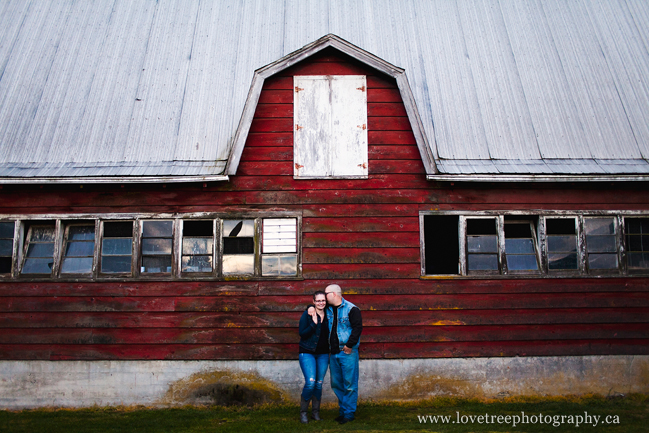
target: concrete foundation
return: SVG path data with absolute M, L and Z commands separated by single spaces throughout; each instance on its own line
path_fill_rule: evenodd
M 303 382 L 298 361 L 0 361 L 0 407 L 7 409 L 43 407 L 72 407 L 126 405 L 164 406 L 188 404 L 228 404 L 228 399 L 235 403 L 298 401 Z M 587 356 L 581 357 L 472 358 L 460 359 L 361 360 L 360 398 L 368 400 L 418 399 L 439 396 L 490 398 L 514 396 L 550 396 L 591 394 L 610 395 L 633 393 L 649 393 L 649 356 Z M 323 401 L 336 401 L 326 377 Z

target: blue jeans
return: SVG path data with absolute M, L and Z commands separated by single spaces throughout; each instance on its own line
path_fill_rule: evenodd
M 302 393 L 302 398 L 308 402 L 313 397 L 320 401 L 322 394 L 322 389 L 323 381 L 329 365 L 329 354 L 322 354 L 314 355 L 307 353 L 299 353 L 299 359 L 300 367 L 305 379 L 305 384 Z
M 354 419 L 354 415 L 357 407 L 358 393 L 359 365 L 359 356 L 358 349 L 353 349 L 351 354 L 347 355 L 343 351 L 330 357 L 331 373 L 331 386 L 339 401 L 339 415 L 349 419 Z

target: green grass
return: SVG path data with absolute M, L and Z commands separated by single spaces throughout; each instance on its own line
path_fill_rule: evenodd
M 221 433 L 264 432 L 330 432 L 334 431 L 391 432 L 425 431 L 430 432 L 558 432 L 565 431 L 600 432 L 649 432 L 649 395 L 632 395 L 624 398 L 607 399 L 602 397 L 535 399 L 513 399 L 486 402 L 475 400 L 440 398 L 425 401 L 398 403 L 376 403 L 366 402 L 359 405 L 356 420 L 343 426 L 338 425 L 333 419 L 337 414 L 337 406 L 325 405 L 322 411 L 323 421 L 303 425 L 298 422 L 298 405 L 270 405 L 253 408 L 187 407 L 170 409 L 128 408 L 95 408 L 74 410 L 58 409 L 47 409 L 16 411 L 0 411 L 0 431 L 8 433 L 19 432 L 66 432 L 120 432 L 217 432 Z M 521 411 L 530 416 L 557 416 L 582 415 L 601 416 L 599 426 L 583 424 L 579 426 L 564 424 L 556 427 L 548 424 L 521 424 L 513 428 L 512 424 L 484 423 L 480 424 L 475 417 L 487 414 L 493 416 L 521 415 Z M 458 411 L 460 417 L 474 416 L 475 422 L 443 424 L 420 423 L 417 416 L 434 415 L 450 415 L 450 421 L 457 421 Z M 619 424 L 602 424 L 606 416 L 619 418 Z

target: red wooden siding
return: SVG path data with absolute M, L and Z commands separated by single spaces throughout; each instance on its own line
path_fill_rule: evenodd
M 0 213 L 51 214 L 55 213 L 299 211 L 303 216 L 303 281 L 199 281 L 44 282 L 0 281 L 0 359 L 90 360 L 115 359 L 297 359 L 297 322 L 313 291 L 333 282 L 341 284 L 347 298 L 363 309 L 362 357 L 376 358 L 626 354 L 649 354 L 649 278 L 484 279 L 420 279 L 419 211 L 430 210 L 500 210 L 541 209 L 564 210 L 649 210 L 645 185 L 453 185 L 428 182 L 395 82 L 328 50 L 266 81 L 237 174 L 228 183 L 176 185 L 55 186 L 32 187 L 6 186 L 0 190 Z M 293 180 L 292 91 L 293 74 L 367 74 L 370 178 L 361 180 Z

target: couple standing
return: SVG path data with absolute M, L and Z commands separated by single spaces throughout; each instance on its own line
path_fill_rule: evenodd
M 343 298 L 340 286 L 334 284 L 326 287 L 324 291 L 316 291 L 313 297 L 315 308 L 311 306 L 302 315 L 299 325 L 299 332 L 301 339 L 299 345 L 299 356 L 300 366 L 305 378 L 305 385 L 301 395 L 300 420 L 303 424 L 308 422 L 307 412 L 310 401 L 312 403 L 312 414 L 316 422 L 320 420 L 319 412 L 323 381 L 329 364 L 331 368 L 331 386 L 338 399 L 339 405 L 339 415 L 335 421 L 344 424 L 354 420 L 358 397 L 359 355 L 358 350 L 362 328 L 362 321 L 360 309 Z

